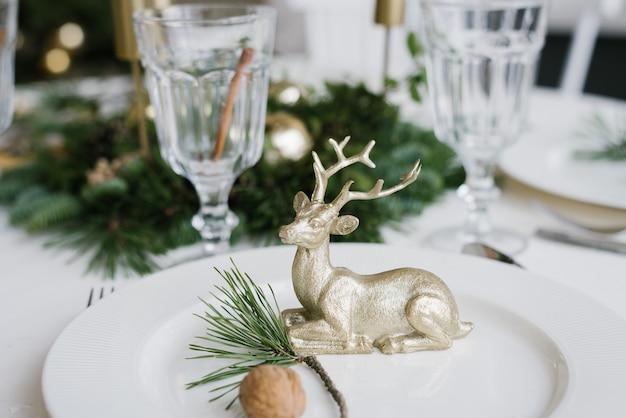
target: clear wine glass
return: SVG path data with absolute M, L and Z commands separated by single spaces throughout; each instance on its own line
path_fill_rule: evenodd
M 6 130 L 11 124 L 13 117 L 14 76 L 14 64 L 15 46 L 17 27 L 17 18 L 18 0 L 0 0 L 0 133 Z
M 272 7 L 266 6 L 216 4 L 181 4 L 163 8 L 145 9 L 134 14 L 134 23 L 140 57 L 146 72 L 146 82 L 151 102 L 155 110 L 155 120 L 162 157 L 175 172 L 189 179 L 197 191 L 200 202 L 200 211 L 192 218 L 192 224 L 202 235 L 205 254 L 215 254 L 228 249 L 232 229 L 239 223 L 237 217 L 229 208 L 227 199 L 238 174 L 256 163 L 262 154 L 270 65 L 274 43 L 276 12 Z
M 503 149 L 517 140 L 525 126 L 529 95 L 534 81 L 537 58 L 544 43 L 547 17 L 547 0 L 420 0 L 420 21 L 422 41 L 424 45 L 428 91 L 436 136 L 455 150 L 466 171 L 466 179 L 456 192 L 468 208 L 467 217 L 462 225 L 437 231 L 426 240 L 432 247 L 458 252 L 465 243 L 484 242 L 511 254 L 517 253 L 525 248 L 526 238 L 511 230 L 493 227 L 488 216 L 489 205 L 499 197 L 499 190 L 494 183 L 493 170 Z

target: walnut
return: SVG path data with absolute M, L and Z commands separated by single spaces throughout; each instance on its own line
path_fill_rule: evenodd
M 300 418 L 305 411 L 306 397 L 299 375 L 294 371 L 286 367 L 269 365 L 262 365 L 253 368 L 243 380 L 239 390 L 239 399 L 244 410 L 250 418 Z

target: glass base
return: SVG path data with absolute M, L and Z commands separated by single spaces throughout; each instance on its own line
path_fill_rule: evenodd
M 205 255 L 214 255 L 226 252 L 230 249 L 230 239 L 232 230 L 238 225 L 239 221 L 237 216 L 231 211 L 227 210 L 224 217 L 214 217 L 204 213 L 200 212 L 192 218 L 192 225 L 201 235 L 203 246 L 203 251 Z
M 204 240 L 202 244 L 203 252 L 204 256 L 216 255 L 224 253 L 230 251 L 230 244 L 229 240 L 215 241 L 216 242 L 208 241 Z
M 478 236 L 473 234 L 467 234 L 461 227 L 450 227 L 435 232 L 426 238 L 425 244 L 433 248 L 445 251 L 457 253 L 461 253 L 464 245 L 473 242 L 479 242 L 490 246 L 497 250 L 509 255 L 515 255 L 521 253 L 526 247 L 527 243 L 527 239 L 519 233 L 510 230 L 498 228 L 493 229 L 490 233 Z

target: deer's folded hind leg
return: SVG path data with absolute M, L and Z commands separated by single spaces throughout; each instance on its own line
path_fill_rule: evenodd
M 443 349 L 450 346 L 444 347 L 445 343 L 438 342 L 418 332 L 414 332 L 409 334 L 382 337 L 374 341 L 374 346 L 378 348 L 383 354 L 406 353 L 424 350 Z
M 426 350 L 431 350 L 446 349 L 451 346 L 452 340 L 444 338 L 440 340 L 416 332 L 404 335 L 389 336 L 378 339 L 374 342 L 374 346 L 378 348 L 383 354 L 404 353 Z
M 434 297 L 421 295 L 408 302 L 406 309 L 406 319 L 416 332 L 400 335 L 383 337 L 375 341 L 374 345 L 386 354 L 398 352 L 411 352 L 423 350 L 449 349 L 452 344 L 452 337 L 457 334 L 458 321 L 451 312 L 457 308 L 446 305 L 442 300 Z

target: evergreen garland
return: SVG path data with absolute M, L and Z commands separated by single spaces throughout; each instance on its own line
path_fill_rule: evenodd
M 369 190 L 380 177 L 388 184 L 394 184 L 420 158 L 422 162 L 422 169 L 416 182 L 399 193 L 378 200 L 349 202 L 342 211 L 357 216 L 361 221 L 357 230 L 347 236 L 332 236 L 333 241 L 368 242 L 382 242 L 380 228 L 383 224 L 401 221 L 405 215 L 419 215 L 427 205 L 434 202 L 446 189 L 460 185 L 464 178 L 464 171 L 456 161 L 454 152 L 446 145 L 438 141 L 432 132 L 399 120 L 398 108 L 388 103 L 384 96 L 370 92 L 364 85 L 326 84 L 327 95 L 313 102 L 299 102 L 294 105 L 284 105 L 270 99 L 267 112 L 285 111 L 302 120 L 314 139 L 314 149 L 324 164 L 331 164 L 336 161 L 336 155 L 328 143 L 328 138 L 342 139 L 349 134 L 352 138 L 345 150 L 346 155 L 357 154 L 372 138 L 377 142 L 370 155 L 378 167 L 371 169 L 359 164 L 345 168 L 329 180 L 326 199 L 330 201 L 338 194 L 344 183 L 351 179 L 355 181 L 354 189 Z M 310 195 L 314 186 L 312 159 L 310 155 L 297 161 L 268 162 L 264 158 L 252 169 L 243 173 L 231 196 L 231 205 L 241 217 L 245 232 L 251 236 L 267 236 L 268 232 L 275 235 L 280 226 L 290 223 L 295 215 L 292 208 L 293 196 L 301 190 Z M 252 207 L 255 211 L 239 210 Z
M 108 116 L 102 115 L 96 101 L 65 93 L 49 92 L 38 110 L 16 119 L 15 128 L 20 129 L 34 154 L 30 164 L 4 172 L 0 178 L 0 203 L 9 206 L 11 223 L 33 233 L 53 230 L 55 234 L 49 245 L 60 245 L 74 249 L 78 255 L 91 254 L 89 270 L 100 271 L 107 277 L 115 277 L 120 272 L 129 271 L 143 275 L 157 270 L 153 256 L 163 254 L 172 249 L 199 241 L 199 234 L 191 227 L 190 220 L 199 207 L 194 189 L 187 180 L 175 174 L 160 158 L 154 128 L 149 126 L 152 149 L 151 159 L 144 159 L 135 152 L 139 148 L 133 112 L 125 112 Z M 379 177 L 392 185 L 419 158 L 424 166 L 417 181 L 401 192 L 382 199 L 348 203 L 343 213 L 352 213 L 361 220 L 359 228 L 352 234 L 336 239 L 365 242 L 381 242 L 380 226 L 388 222 L 400 222 L 405 215 L 417 215 L 448 188 L 457 186 L 463 181 L 463 171 L 450 148 L 436 140 L 432 132 L 399 120 L 397 107 L 389 104 L 382 95 L 372 93 L 363 85 L 341 84 L 327 84 L 327 92 L 321 97 L 287 106 L 272 98 L 268 102 L 268 114 L 279 111 L 288 112 L 303 122 L 313 138 L 313 147 L 324 163 L 336 161 L 334 152 L 328 144 L 328 138 L 352 137 L 345 154 L 357 153 L 371 139 L 378 141 L 370 156 L 377 166 L 374 170 L 356 165 L 343 170 L 328 183 L 327 200 L 334 198 L 347 180 L 355 180 L 355 189 L 368 190 Z M 292 197 L 300 190 L 310 194 L 314 184 L 311 155 L 297 161 L 283 160 L 274 163 L 263 159 L 239 178 L 231 192 L 230 205 L 240 218 L 240 224 L 233 234 L 234 241 L 244 236 L 275 243 L 278 227 L 293 221 Z

